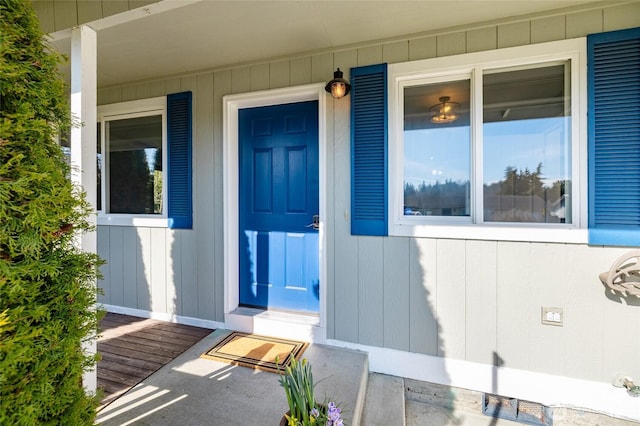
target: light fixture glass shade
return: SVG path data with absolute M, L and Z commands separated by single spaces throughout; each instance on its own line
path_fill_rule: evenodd
M 337 99 L 344 97 L 346 93 L 346 85 L 342 82 L 334 82 L 331 86 L 331 90 L 330 92 L 332 96 L 333 97 Z
M 431 116 L 431 121 L 436 124 L 447 123 L 453 122 L 459 118 L 458 110 L 459 108 L 459 104 L 455 102 L 450 102 L 450 96 L 444 96 L 439 98 L 440 102 L 429 109 Z
M 338 67 L 334 74 L 334 78 L 330 81 L 329 81 L 325 87 L 325 90 L 332 95 L 333 98 L 339 99 L 345 96 L 349 93 L 351 89 L 351 85 L 343 77 L 343 73 Z

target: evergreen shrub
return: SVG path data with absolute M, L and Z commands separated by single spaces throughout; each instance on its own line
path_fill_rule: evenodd
M 87 219 L 91 211 L 81 191 L 69 181 L 69 167 L 56 140 L 57 135 L 67 133 L 71 123 L 66 87 L 58 67 L 63 58 L 48 46 L 30 2 L 23 0 L 0 0 L 0 425 L 88 425 L 94 422 L 97 397 L 86 394 L 82 384 L 83 372 L 95 365 L 96 357 L 83 351 L 83 342 L 97 331 L 100 312 L 95 309 L 96 299 L 95 285 L 101 261 L 96 254 L 82 252 L 74 242 L 79 235 L 92 229 Z

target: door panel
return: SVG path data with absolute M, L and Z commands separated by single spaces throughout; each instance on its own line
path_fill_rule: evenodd
M 311 312 L 318 312 L 319 304 L 318 232 L 310 226 L 319 209 L 318 180 L 318 130 L 317 126 L 318 102 L 315 101 L 239 110 L 240 244 L 240 305 Z
M 272 163 L 272 150 L 255 150 L 253 154 L 254 172 L 255 176 L 253 184 L 254 185 L 253 194 L 253 208 L 255 212 L 266 213 L 272 213 L 273 209 L 273 188 Z

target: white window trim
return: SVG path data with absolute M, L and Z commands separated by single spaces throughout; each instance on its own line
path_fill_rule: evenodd
M 101 151 L 104 159 L 106 152 L 105 121 L 161 114 L 162 118 L 162 148 L 163 154 L 162 163 L 163 171 L 167 171 L 168 154 L 167 147 L 167 127 L 166 96 L 99 106 L 97 121 L 101 123 Z M 167 174 L 164 175 L 162 191 L 163 195 L 163 211 L 162 215 L 126 214 L 106 213 L 104 209 L 107 204 L 107 190 L 108 186 L 106 162 L 104 160 L 102 177 L 102 193 L 97 195 L 101 198 L 102 210 L 97 212 L 97 224 L 102 225 L 148 227 L 168 227 L 167 203 L 168 199 Z
M 393 64 L 388 66 L 389 162 L 388 166 L 389 186 L 389 205 L 388 209 L 389 235 L 399 236 L 466 239 L 577 243 L 587 243 L 587 97 L 586 38 L 574 39 L 431 59 Z M 570 224 L 469 223 L 473 217 L 466 223 L 426 220 L 416 217 L 408 217 L 403 214 L 403 165 L 404 149 L 403 134 L 404 130 L 403 87 L 410 82 L 422 79 L 444 79 L 468 73 L 471 77 L 472 133 L 472 143 L 482 137 L 481 132 L 482 126 L 481 115 L 473 112 L 482 110 L 481 99 L 474 95 L 474 84 L 482 86 L 482 70 L 567 60 L 571 60 L 571 106 L 572 110 L 571 131 L 571 176 L 573 189 L 572 220 Z M 472 158 L 472 170 L 477 166 L 478 158 Z M 472 209 L 478 208 L 472 198 Z

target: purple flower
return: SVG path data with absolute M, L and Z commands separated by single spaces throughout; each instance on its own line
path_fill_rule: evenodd
M 340 416 L 341 410 L 331 401 L 328 405 L 328 409 L 327 416 L 328 420 L 327 425 L 330 426 L 343 426 L 343 422 Z

